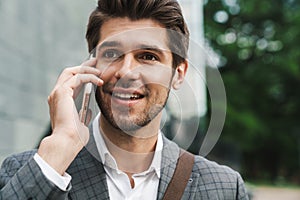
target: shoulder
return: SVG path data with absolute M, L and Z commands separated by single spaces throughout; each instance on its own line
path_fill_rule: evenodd
M 193 168 L 193 173 L 198 173 L 203 180 L 203 183 L 214 183 L 226 183 L 227 185 L 231 185 L 235 187 L 236 187 L 237 183 L 242 182 L 242 180 L 240 174 L 236 171 L 229 167 L 224 165 L 221 165 L 213 161 L 211 161 L 201 156 L 196 155 L 195 158 L 195 162 Z
M 37 151 L 38 150 L 29 150 L 31 151 L 27 151 L 20 153 L 14 154 L 9 156 L 4 160 L 2 164 L 1 169 L 5 168 L 7 170 L 12 170 L 12 171 L 16 170 L 16 171 L 28 162 L 34 155 Z
M 193 169 L 193 172 L 198 172 L 202 174 L 203 175 L 222 174 L 226 175 L 230 177 L 235 176 L 239 173 L 229 167 L 224 165 L 221 165 L 213 161 L 211 161 L 201 156 L 197 155 L 195 155 L 195 161 Z
M 7 157 L 3 162 L 0 169 L 0 188 L 2 188 L 5 184 L 9 182 L 14 175 L 30 161 L 34 155 L 36 151 L 37 150 L 31 150 L 33 151 L 28 151 L 12 155 Z M 26 174 L 28 174 L 27 171 Z
M 193 171 L 192 173 L 197 175 L 200 179 L 198 187 L 206 191 L 205 192 L 209 193 L 209 196 L 214 196 L 218 197 L 217 199 L 223 197 L 227 197 L 224 199 L 230 199 L 234 197 L 238 199 L 247 199 L 247 194 L 243 180 L 238 172 L 234 170 L 227 166 L 221 165 L 213 161 L 211 161 L 201 156 L 196 155 L 195 158 L 195 162 L 193 167 Z
M 7 157 L 4 161 L 14 159 L 18 160 L 20 162 L 25 162 L 27 161 L 34 156 L 34 154 L 38 151 L 35 149 L 27 151 L 25 151 L 20 153 L 16 153 L 11 155 Z

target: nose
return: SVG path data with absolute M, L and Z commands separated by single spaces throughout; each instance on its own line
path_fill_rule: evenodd
M 117 70 L 115 74 L 115 77 L 118 79 L 134 80 L 138 79 L 140 77 L 140 73 L 136 70 L 135 70 L 139 65 L 138 61 L 137 61 L 132 53 L 128 53 L 123 56 L 123 58 L 119 64 L 120 65 Z

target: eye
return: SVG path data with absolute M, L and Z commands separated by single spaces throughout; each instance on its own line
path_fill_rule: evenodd
M 144 53 L 146 54 L 142 54 L 139 58 L 147 61 L 157 61 L 158 59 L 158 57 L 150 53 Z
M 109 49 L 109 50 L 104 51 L 102 55 L 103 58 L 108 59 L 116 59 L 120 57 L 121 55 L 122 54 L 118 51 L 113 49 Z

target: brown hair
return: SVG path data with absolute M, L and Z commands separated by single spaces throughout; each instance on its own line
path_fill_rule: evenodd
M 177 0 L 98 0 L 98 6 L 90 15 L 86 34 L 86 38 L 88 43 L 89 52 L 93 50 L 97 45 L 100 38 L 100 30 L 103 23 L 108 20 L 112 18 L 127 17 L 131 20 L 149 19 L 153 19 L 161 24 L 167 29 L 169 42 L 169 47 L 172 52 L 173 58 L 173 67 L 175 67 L 182 63 L 187 56 L 187 54 L 189 43 L 189 32 L 186 24 L 183 17 L 182 12 Z

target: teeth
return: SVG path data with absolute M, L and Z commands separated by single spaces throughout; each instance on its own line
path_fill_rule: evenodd
M 113 93 L 113 96 L 118 98 L 125 99 L 136 99 L 140 98 L 140 95 L 136 94 L 121 93 Z

